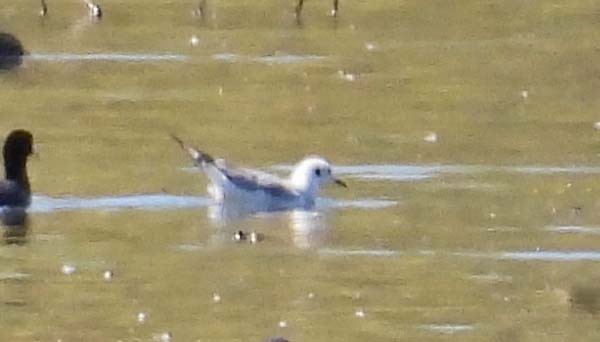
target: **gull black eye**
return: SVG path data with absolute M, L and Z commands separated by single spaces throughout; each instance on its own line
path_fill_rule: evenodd
M 321 175 L 321 170 L 320 169 L 316 169 L 315 172 L 316 176 L 320 177 Z

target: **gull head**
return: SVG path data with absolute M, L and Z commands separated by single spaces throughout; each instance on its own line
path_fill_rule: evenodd
M 347 187 L 346 183 L 339 179 L 338 179 L 333 175 L 330 163 L 324 158 L 317 156 L 310 156 L 305 158 L 296 165 L 291 173 L 290 180 L 293 187 L 309 196 L 316 196 L 321 186 L 330 183 L 334 183 L 343 187 Z

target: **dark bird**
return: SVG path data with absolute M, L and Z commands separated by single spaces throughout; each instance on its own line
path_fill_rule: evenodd
M 5 179 L 0 182 L 0 206 L 11 207 L 28 207 L 31 201 L 31 191 L 26 166 L 28 157 L 33 153 L 33 138 L 31 133 L 25 130 L 18 129 L 11 132 L 6 139 L 3 148 L 3 155 L 5 171 Z
M 22 56 L 26 53 L 20 41 L 14 36 L 12 34 L 0 32 L 0 69 L 10 69 L 20 65 L 22 61 Z

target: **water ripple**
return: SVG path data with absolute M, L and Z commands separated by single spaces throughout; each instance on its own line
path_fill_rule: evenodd
M 104 61 L 127 62 L 185 62 L 189 60 L 188 56 L 177 54 L 141 54 L 119 53 L 92 53 L 86 54 L 64 53 L 57 53 L 55 54 L 32 54 L 27 56 L 28 59 L 55 62 L 84 61 Z
M 121 209 L 135 209 L 154 210 L 205 207 L 212 203 L 208 198 L 189 196 L 181 196 L 162 194 L 140 194 L 136 195 L 113 196 L 90 198 L 68 197 L 56 198 L 38 195 L 33 197 L 32 204 L 29 211 L 41 213 L 56 211 L 85 210 L 96 209 L 118 210 Z
M 547 227 L 545 228 L 546 230 L 551 232 L 567 234 L 567 233 L 584 234 L 591 234 L 595 235 L 600 234 L 600 228 L 598 227 L 571 226 L 550 226 L 552 227 Z
M 350 249 L 351 250 L 345 249 L 331 249 L 328 248 L 319 250 L 319 254 L 322 256 L 367 256 L 388 257 L 399 256 L 400 252 L 392 250 L 380 249 L 368 250 L 358 249 L 354 250 Z
M 424 325 L 420 325 L 419 328 L 445 334 L 453 334 L 459 332 L 471 331 L 475 328 L 471 325 L 459 324 L 428 324 Z
M 519 261 L 537 261 L 560 262 L 591 261 L 600 261 L 600 251 L 550 251 L 536 250 L 534 251 L 509 251 L 493 253 L 471 252 L 461 252 L 451 253 L 455 256 L 479 258 L 488 258 L 500 260 Z
M 270 65 L 277 64 L 292 64 L 319 61 L 325 59 L 325 56 L 311 55 L 278 54 L 257 57 L 241 55 L 232 53 L 222 53 L 218 54 L 214 54 L 212 58 L 217 61 L 228 62 L 247 62 L 256 62 Z
M 191 208 L 207 207 L 215 203 L 210 198 L 194 196 L 186 196 L 163 194 L 131 194 L 133 195 L 112 196 L 84 198 L 71 196 L 58 198 L 39 195 L 33 196 L 32 204 L 28 212 L 37 213 L 44 213 L 56 211 L 91 210 L 122 210 L 126 209 L 155 210 L 180 209 Z M 368 199 L 344 200 L 338 200 L 326 198 L 319 198 L 317 201 L 317 208 L 323 209 L 334 208 L 341 209 L 345 208 L 372 209 L 378 209 L 385 208 L 396 205 L 397 202 L 389 200 Z

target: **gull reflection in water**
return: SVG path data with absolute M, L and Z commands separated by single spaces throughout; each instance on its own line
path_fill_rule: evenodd
M 304 249 L 319 247 L 323 245 L 327 238 L 328 227 L 327 222 L 328 217 L 331 213 L 329 211 L 313 209 L 300 209 L 285 211 L 261 212 L 244 207 L 230 204 L 215 204 L 209 206 L 207 211 L 208 217 L 215 226 L 221 229 L 235 228 L 236 230 L 251 219 L 259 219 L 271 222 L 271 223 L 280 221 L 289 228 L 291 235 L 291 240 L 297 248 Z M 264 232 L 268 239 L 269 232 Z
M 21 245 L 27 242 L 26 238 L 28 230 L 28 217 L 26 209 L 22 207 L 0 207 L 0 220 L 4 226 L 3 229 L 3 237 L 6 244 L 14 244 Z

